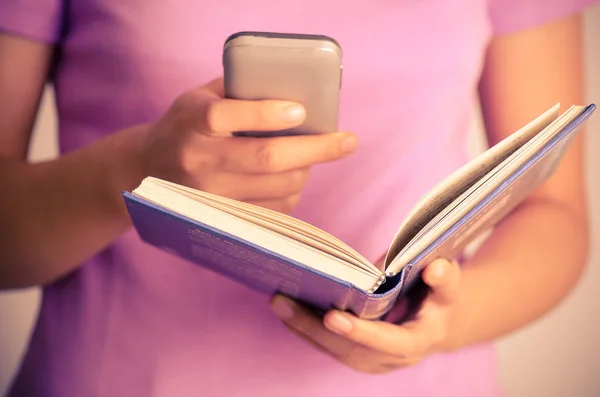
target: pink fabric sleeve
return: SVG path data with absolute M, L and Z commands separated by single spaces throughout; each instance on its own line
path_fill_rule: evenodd
M 0 30 L 11 34 L 18 35 L 39 41 L 50 43 L 57 43 L 61 38 L 63 15 L 63 6 L 64 0 L 0 0 Z
M 501 35 L 543 24 L 567 16 L 571 14 L 580 12 L 593 5 L 600 2 L 597 0 L 489 0 L 490 17 L 494 35 Z

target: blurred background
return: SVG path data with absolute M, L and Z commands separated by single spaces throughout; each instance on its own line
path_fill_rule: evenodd
M 586 273 L 576 289 L 556 310 L 536 323 L 498 343 L 501 361 L 501 376 L 509 397 L 567 397 L 600 397 L 600 165 L 600 114 L 596 114 L 587 126 L 587 164 L 593 239 L 591 259 Z M 37 315 L 41 291 L 34 289 L 0 293 L 0 396 L 3 395 L 17 368 L 30 336 L 31 328 Z M 588 11 L 585 18 L 587 102 L 600 103 L 600 5 Z M 56 126 L 52 90 L 47 89 L 36 124 L 30 155 L 32 162 L 54 158 L 57 152 Z M 474 154 L 482 149 L 483 142 L 480 119 L 474 117 L 470 147 Z

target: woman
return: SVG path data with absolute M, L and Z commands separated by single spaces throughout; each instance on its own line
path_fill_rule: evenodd
M 429 264 L 422 278 L 432 289 L 415 321 L 402 325 L 364 321 L 334 310 L 320 320 L 284 298 L 269 298 L 143 244 L 132 230 L 120 193 L 136 186 L 145 175 L 153 175 L 292 214 L 342 238 L 372 261 L 381 258 L 400 221 L 417 199 L 442 178 L 467 160 L 466 141 L 473 104 L 479 92 L 489 143 L 494 144 L 555 103 L 582 104 L 580 11 L 592 1 L 478 0 L 372 2 L 354 3 L 334 1 L 176 2 L 103 0 L 91 2 L 5 0 L 0 6 L 0 97 L 6 99 L 0 111 L 0 182 L 5 189 L 0 198 L 0 216 L 11 232 L 1 237 L 2 288 L 44 285 L 43 306 L 26 356 L 12 388 L 10 396 L 172 396 L 303 395 L 501 396 L 491 342 L 541 316 L 559 303 L 572 288 L 585 266 L 588 241 L 580 140 L 575 143 L 555 175 L 500 225 L 482 248 L 460 267 L 450 258 Z M 299 123 L 305 115 L 302 107 L 275 101 L 250 102 L 222 100 L 221 43 L 232 32 L 247 30 L 317 33 L 335 37 L 345 49 L 341 118 L 343 133 L 322 136 L 257 139 L 228 137 L 232 131 L 278 129 Z M 61 157 L 55 160 L 30 165 L 24 159 L 41 92 L 47 79 L 55 85 L 59 122 Z

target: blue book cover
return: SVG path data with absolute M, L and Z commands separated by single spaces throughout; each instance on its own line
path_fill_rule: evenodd
M 294 256 L 281 251 L 275 252 L 258 243 L 240 237 L 243 233 L 226 232 L 222 224 L 214 221 L 211 227 L 208 217 L 202 221 L 172 210 L 135 192 L 124 192 L 123 195 L 133 224 L 142 240 L 160 249 L 230 278 L 248 287 L 270 295 L 281 293 L 321 310 L 336 308 L 349 311 L 365 319 L 383 318 L 400 298 L 410 298 L 411 294 L 422 299 L 424 288 L 419 276 L 424 267 L 437 257 L 456 258 L 474 237 L 493 226 L 512 211 L 527 195 L 551 175 L 569 147 L 581 125 L 596 110 L 594 105 L 583 107 L 555 133 L 534 146 L 525 147 L 516 155 L 498 163 L 491 172 L 453 200 L 452 211 L 439 212 L 396 254 L 394 247 L 394 256 L 388 266 L 373 290 L 367 290 L 289 258 Z M 390 247 L 398 246 L 397 241 L 392 241 Z M 192 216 L 200 216 L 198 212 L 191 211 Z M 197 203 L 187 196 L 188 203 Z M 177 188 L 171 192 L 176 195 Z

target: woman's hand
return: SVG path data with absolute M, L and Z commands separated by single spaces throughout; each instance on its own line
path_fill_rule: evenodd
M 330 355 L 353 369 L 369 373 L 385 373 L 404 366 L 416 364 L 429 354 L 453 349 L 461 346 L 461 336 L 464 325 L 459 325 L 457 310 L 460 299 L 459 288 L 461 276 L 461 271 L 457 263 L 439 259 L 427 266 L 423 273 L 423 278 L 431 291 L 415 319 L 398 326 L 387 322 L 362 320 L 351 314 L 334 310 L 330 311 L 321 319 L 298 304 L 282 296 L 276 296 L 272 301 L 272 308 L 290 330 L 318 349 Z
M 344 133 L 308 136 L 246 138 L 242 137 L 231 138 L 232 133 L 242 131 L 272 131 L 290 128 L 302 123 L 306 114 L 303 107 L 294 103 L 273 100 L 255 101 L 223 99 L 223 82 L 221 78 L 205 86 L 185 93 L 177 99 L 164 116 L 144 132 L 138 150 L 142 159 L 141 166 L 143 174 L 163 178 L 205 191 L 288 213 L 296 204 L 307 180 L 309 168 L 314 164 L 341 159 L 354 151 L 357 145 L 356 136 Z

